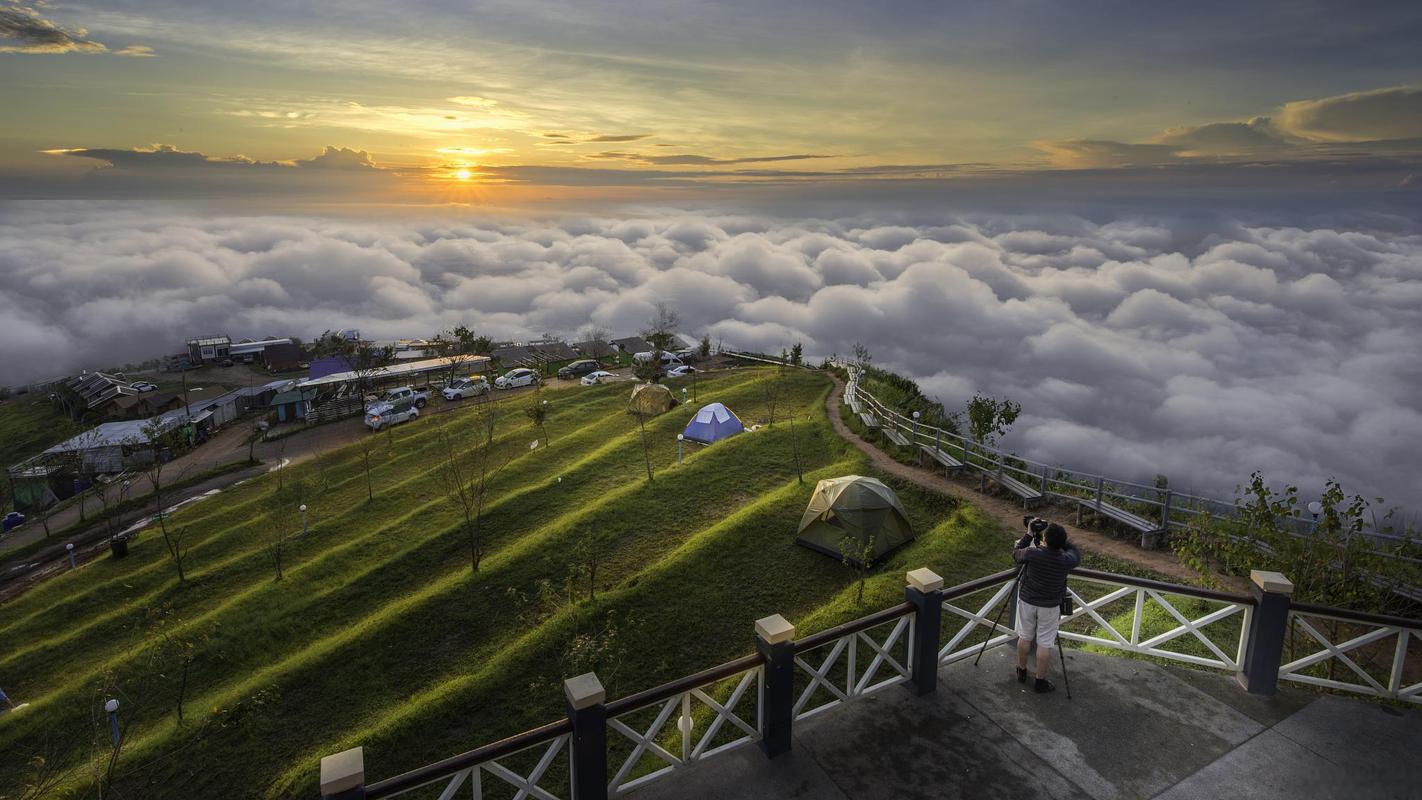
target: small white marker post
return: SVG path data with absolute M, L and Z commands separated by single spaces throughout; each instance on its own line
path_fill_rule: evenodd
M 299 506 L 302 522 L 302 534 L 304 538 L 308 531 L 307 512 L 307 505 L 303 503 Z
M 678 446 L 677 461 L 678 465 L 682 464 L 683 456 L 683 450 L 684 434 L 678 434 L 677 437 Z
M 71 542 L 66 545 L 66 550 L 71 569 L 77 568 L 74 556 L 74 546 Z
M 118 748 L 120 740 L 120 735 L 118 721 L 118 715 L 119 701 L 116 699 L 110 699 L 105 702 L 104 708 L 108 715 L 111 725 L 111 733 L 114 747 Z

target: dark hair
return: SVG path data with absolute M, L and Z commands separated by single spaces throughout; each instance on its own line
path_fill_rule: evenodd
M 1063 548 L 1067 542 L 1067 534 L 1064 528 L 1060 524 L 1052 523 L 1048 525 L 1045 534 L 1045 543 L 1050 549 L 1059 550 Z

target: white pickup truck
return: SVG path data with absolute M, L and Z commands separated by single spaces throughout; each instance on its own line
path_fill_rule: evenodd
M 389 389 L 379 402 L 398 406 L 404 403 L 411 403 L 417 408 L 423 408 L 428 404 L 430 396 L 427 391 L 418 391 L 408 386 Z

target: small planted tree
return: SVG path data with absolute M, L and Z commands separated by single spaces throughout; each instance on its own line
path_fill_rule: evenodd
M 631 412 L 636 418 L 638 422 L 640 440 L 644 456 L 644 461 L 648 482 L 654 482 L 654 476 L 652 467 L 650 461 L 650 449 L 645 429 L 645 422 L 649 414 L 638 408 L 633 408 Z
M 165 546 L 178 574 L 180 586 L 185 582 L 184 560 L 187 550 L 183 541 L 187 535 L 187 529 L 170 530 L 165 509 L 166 480 L 170 478 L 181 478 L 181 472 L 178 476 L 169 475 L 169 466 L 165 458 L 165 453 L 181 447 L 181 440 L 170 430 L 164 430 L 154 421 L 141 428 L 150 451 L 151 459 L 143 469 L 143 473 L 150 485 L 154 511 Z
M 367 501 L 373 501 L 372 459 L 375 447 L 374 437 L 370 435 L 363 435 L 358 440 L 357 447 L 367 489 Z
M 575 593 L 582 586 L 586 586 L 586 597 L 589 602 L 596 600 L 597 572 L 602 558 L 603 544 L 595 529 L 589 528 L 579 537 L 573 553 L 574 560 L 570 568 L 569 579 Z
M 659 346 L 654 346 L 647 361 L 636 361 L 634 358 L 633 367 L 634 376 L 645 383 L 659 383 L 661 376 L 661 363 L 664 352 Z
M 872 367 L 872 355 L 868 347 L 858 341 L 853 344 L 854 362 L 860 372 L 866 372 Z
M 760 382 L 761 398 L 765 411 L 767 427 L 773 427 L 776 419 L 777 412 L 783 396 L 782 376 L 777 367 L 772 369 L 778 370 Z
M 146 609 L 147 623 L 145 638 L 150 643 L 149 656 L 150 667 L 162 678 L 175 684 L 173 698 L 176 723 L 181 727 L 184 722 L 184 708 L 190 668 L 196 659 L 199 649 L 207 640 L 207 636 L 195 636 L 186 631 L 182 621 L 169 606 L 160 606 Z
M 540 432 L 545 446 L 550 443 L 546 427 L 546 422 L 548 414 L 548 405 L 541 395 L 541 384 L 536 384 L 530 400 L 524 411 L 531 422 Z
M 846 535 L 839 541 L 839 550 L 842 563 L 855 572 L 856 578 L 856 605 L 863 605 L 863 594 L 868 573 L 871 569 L 876 537 L 872 535 L 862 542 L 852 536 Z
M 789 351 L 789 363 L 793 366 L 801 366 L 803 363 L 803 347 L 801 343 L 796 341 Z
M 985 447 L 993 447 L 1000 436 L 1004 435 L 1021 411 L 1021 406 L 1005 398 L 1000 400 L 976 393 L 967 406 L 969 433 L 974 442 Z
M 698 348 L 698 353 L 703 361 L 710 358 L 712 351 L 712 345 L 709 333 L 706 333 L 701 337 Z
M 484 551 L 483 513 L 493 481 L 512 458 L 510 454 L 499 461 L 494 446 L 494 433 L 497 421 L 495 404 L 489 403 L 475 407 L 468 432 L 462 432 L 451 422 L 443 423 L 435 436 L 438 455 L 437 479 L 443 492 L 461 511 L 461 525 L 469 545 L 472 572 L 478 572 Z
M 304 481 L 297 480 L 278 489 L 270 494 L 264 503 L 268 518 L 268 525 L 270 532 L 270 542 L 268 548 L 275 571 L 275 581 L 281 581 L 284 576 L 284 553 L 286 544 L 296 526 L 300 506 L 305 498 L 306 492 Z
M 376 346 L 369 342 L 353 340 L 342 335 L 328 330 L 321 335 L 313 344 L 312 351 L 318 356 L 340 358 L 354 375 L 355 390 L 362 398 L 372 386 L 374 377 L 381 373 L 386 365 L 394 359 L 394 346 Z

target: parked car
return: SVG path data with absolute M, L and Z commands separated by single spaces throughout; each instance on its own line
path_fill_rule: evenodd
M 451 401 L 478 396 L 486 394 L 490 391 L 490 385 L 484 377 L 460 377 L 442 390 L 442 395 L 446 401 Z
M 701 371 L 694 367 L 686 365 L 672 367 L 666 370 L 665 375 L 670 378 L 675 378 L 688 377 Z
M 582 377 L 581 382 L 584 385 L 594 385 L 616 379 L 616 377 L 613 373 L 603 370 L 597 370 Z
M 530 386 L 539 382 L 539 376 L 536 371 L 526 368 L 514 368 L 495 380 L 494 388 L 501 389 L 510 389 L 525 386 Z
M 673 353 L 679 360 L 685 364 L 689 364 L 700 360 L 700 356 L 699 351 L 690 349 L 677 350 Z
M 144 393 L 158 390 L 158 386 L 152 383 L 143 381 L 131 383 L 131 388 L 140 393 Z
M 388 403 L 378 403 L 367 410 L 365 418 L 365 425 L 373 431 L 378 431 L 386 427 L 418 418 L 420 411 L 412 404 L 406 404 L 399 406 Z
M 418 391 L 409 386 L 388 389 L 380 402 L 398 406 L 404 403 L 408 402 L 417 408 L 424 408 L 428 403 L 430 394 L 426 391 Z
M 601 365 L 598 361 L 590 359 L 583 359 L 571 363 L 561 368 L 557 371 L 558 378 L 568 380 L 588 374 L 597 370 L 601 369 Z

